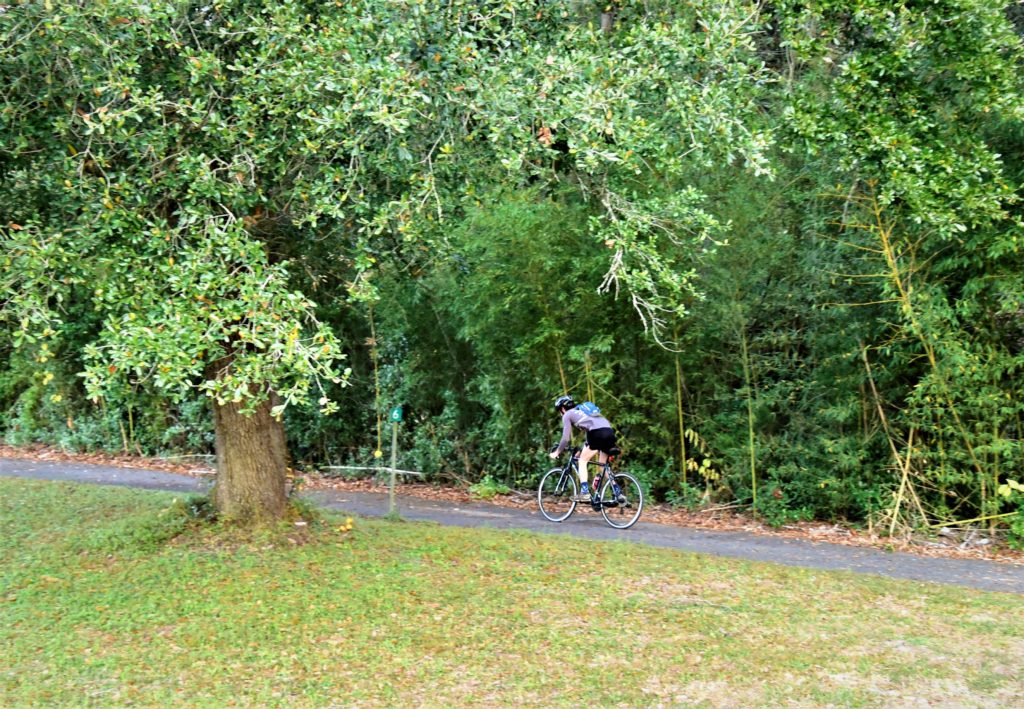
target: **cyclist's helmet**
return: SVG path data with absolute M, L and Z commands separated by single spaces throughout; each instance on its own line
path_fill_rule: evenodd
M 562 407 L 569 409 L 574 408 L 576 405 L 572 397 L 568 395 L 562 395 L 555 400 L 554 407 L 556 413 L 561 413 Z

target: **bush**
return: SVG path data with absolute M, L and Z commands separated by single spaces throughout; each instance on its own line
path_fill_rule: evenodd
M 127 452 L 154 455 L 162 453 L 201 453 L 213 450 L 214 439 L 208 402 L 202 396 L 175 404 L 157 395 L 138 394 L 128 398 L 111 397 L 100 407 L 87 400 L 75 375 L 67 370 L 54 367 L 56 375 L 47 381 L 41 373 L 26 377 L 12 370 L 0 374 L 0 402 L 7 406 L 5 419 L 0 428 L 3 441 L 16 447 L 39 443 L 73 451 Z
M 1010 547 L 1019 550 L 1024 550 L 1024 505 L 1014 516 L 1010 517 L 1009 532 L 1007 543 Z
M 481 481 L 469 487 L 470 494 L 481 499 L 490 499 L 498 495 L 503 495 L 507 494 L 511 491 L 508 486 L 495 480 L 489 475 L 485 475 Z
M 755 511 L 768 524 L 773 527 L 780 527 L 788 523 L 803 521 L 808 521 L 814 519 L 814 514 L 812 509 L 805 507 L 794 507 L 781 488 L 777 487 L 767 487 L 768 494 L 759 494 Z
M 465 444 L 466 432 L 461 430 L 458 423 L 461 416 L 460 407 L 452 392 L 446 391 L 443 396 L 444 406 L 440 412 L 430 417 L 418 417 L 418 420 L 410 421 L 411 439 L 407 444 L 410 448 L 402 453 L 402 459 L 415 470 L 423 472 L 426 480 L 435 479 L 438 475 L 455 467 L 461 467 Z
M 669 491 L 666 495 L 666 502 L 672 507 L 678 509 L 680 508 L 692 511 L 700 508 L 705 501 L 705 490 L 684 482 L 679 485 L 678 489 Z
M 1015 480 L 1010 479 L 1004 484 L 999 486 L 997 490 L 998 495 L 1011 505 L 1016 507 L 1016 514 L 1009 518 L 1009 532 L 1007 544 L 1015 549 L 1024 550 L 1024 485 Z

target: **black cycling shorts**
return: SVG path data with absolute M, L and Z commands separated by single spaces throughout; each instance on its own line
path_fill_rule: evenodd
M 586 440 L 586 444 L 590 449 L 608 453 L 612 447 L 616 446 L 616 438 L 615 433 L 612 428 L 606 427 L 587 431 Z

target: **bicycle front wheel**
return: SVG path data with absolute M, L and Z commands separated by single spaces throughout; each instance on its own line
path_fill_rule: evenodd
M 626 529 L 634 525 L 640 517 L 644 502 L 642 490 L 637 480 L 631 475 L 627 473 L 619 472 L 606 481 L 602 487 L 600 495 L 601 503 L 601 511 L 605 520 L 610 526 L 620 529 Z
M 543 516 L 548 520 L 554 522 L 562 522 L 572 514 L 576 507 L 577 487 L 576 481 L 571 473 L 563 474 L 563 468 L 554 468 L 546 473 L 542 478 L 538 490 L 538 505 Z

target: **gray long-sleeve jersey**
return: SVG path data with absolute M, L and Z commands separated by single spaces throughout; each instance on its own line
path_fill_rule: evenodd
M 565 450 L 569 443 L 571 436 L 571 430 L 572 426 L 585 431 L 603 428 L 611 428 L 610 422 L 601 415 L 589 416 L 585 414 L 576 407 L 565 412 L 562 419 L 563 423 L 563 430 L 562 437 L 555 452 L 559 455 Z

